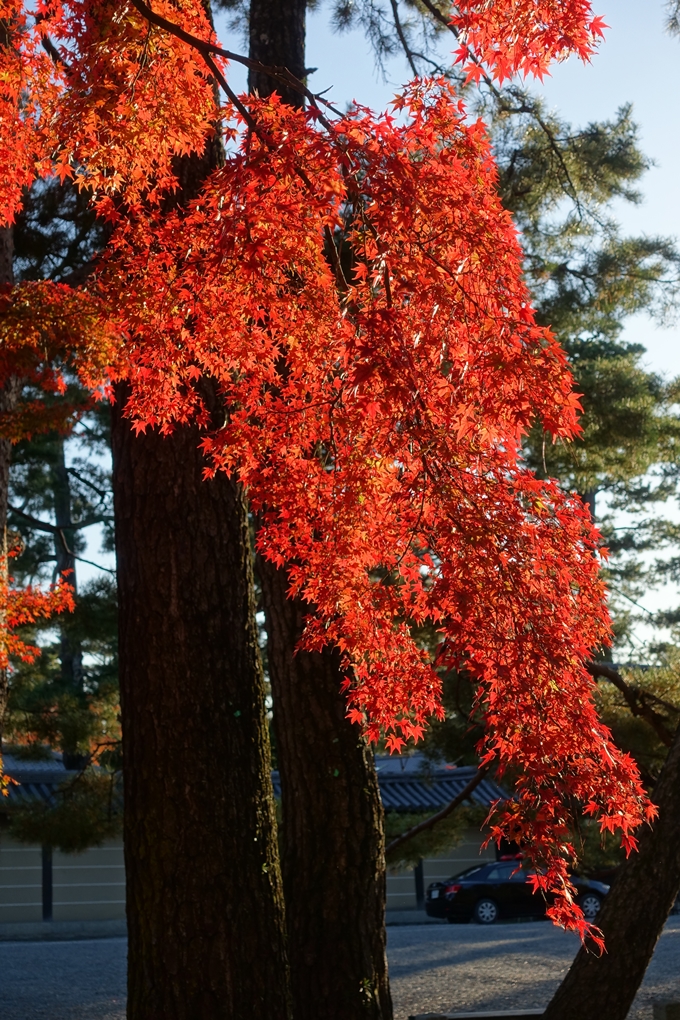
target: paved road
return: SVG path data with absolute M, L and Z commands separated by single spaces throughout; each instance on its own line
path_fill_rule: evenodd
M 577 948 L 577 940 L 545 923 L 499 925 L 488 929 L 475 926 L 406 926 L 389 928 L 389 954 L 396 1020 L 404 1020 L 412 1013 L 439 1009 L 492 1008 L 545 1005 Z M 3 1020 L 124 1020 L 124 1001 L 126 940 L 119 938 L 82 941 L 0 943 L 0 1015 Z M 629 1020 L 652 1020 L 651 996 L 680 996 L 680 916 L 669 920 Z

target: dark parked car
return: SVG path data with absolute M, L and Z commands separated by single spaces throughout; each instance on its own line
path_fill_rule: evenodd
M 491 924 L 502 918 L 539 918 L 545 916 L 547 902 L 540 892 L 534 893 L 532 885 L 527 880 L 530 873 L 522 867 L 520 860 L 512 859 L 475 866 L 445 881 L 432 883 L 427 889 L 426 911 L 429 916 L 445 918 L 451 923 L 465 923 L 473 920 L 482 924 Z M 587 920 L 592 921 L 596 916 L 609 889 L 609 885 L 572 875 L 572 881 L 578 892 L 578 902 Z

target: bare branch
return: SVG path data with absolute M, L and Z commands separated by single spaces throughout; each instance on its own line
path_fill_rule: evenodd
M 412 71 L 414 77 L 418 77 L 418 70 L 415 63 L 413 54 L 408 43 L 399 15 L 398 6 L 398 0 L 391 0 L 391 4 L 396 31 L 405 54 Z
M 422 832 L 430 830 L 447 817 L 462 803 L 468 798 L 490 771 L 491 762 L 479 768 L 475 775 L 457 795 L 441 810 L 423 821 L 390 842 L 385 851 L 386 856 L 390 856 L 408 842 Z
M 51 534 L 60 534 L 64 529 L 26 513 L 26 512 L 10 505 L 8 509 L 21 518 L 34 529 Z M 109 515 L 95 515 L 97 516 L 70 524 L 66 530 L 71 531 L 78 531 L 96 524 L 107 522 L 113 522 L 114 518 Z

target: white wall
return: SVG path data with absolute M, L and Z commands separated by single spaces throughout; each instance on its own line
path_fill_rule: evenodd
M 60 921 L 112 920 L 125 918 L 125 879 L 122 840 L 115 840 L 77 854 L 65 854 L 55 851 L 52 856 L 52 896 L 53 920 Z M 0 839 L 0 923 L 41 921 L 43 917 L 42 900 L 42 853 L 40 848 L 15 842 L 3 835 Z
M 42 920 L 42 856 L 40 847 L 33 847 L 14 842 L 2 835 L 0 839 L 0 923 L 7 922 L 38 921 Z

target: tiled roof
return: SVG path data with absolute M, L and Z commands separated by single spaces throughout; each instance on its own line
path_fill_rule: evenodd
M 376 756 L 376 767 L 384 810 L 406 812 L 437 811 L 459 794 L 475 775 L 476 769 L 472 766 L 457 767 L 443 763 L 430 763 L 421 753 L 408 756 Z M 471 802 L 485 807 L 497 800 L 506 800 L 508 793 L 491 780 L 484 779 L 469 797 Z M 275 795 L 280 798 L 281 792 L 279 773 L 275 771 L 272 776 Z
M 461 767 L 455 770 L 455 774 L 443 774 L 439 773 L 420 779 L 415 778 L 379 776 L 379 780 L 382 800 L 385 810 L 412 812 L 430 810 L 435 811 L 439 809 L 459 794 L 475 775 L 476 771 L 475 767 Z M 487 807 L 494 801 L 507 799 L 507 794 L 494 783 L 483 779 L 468 798 L 473 803 Z
M 11 782 L 7 788 L 7 801 L 8 806 L 39 800 L 53 802 L 55 788 L 69 776 L 75 775 L 65 769 L 60 756 L 52 751 L 51 757 L 43 759 L 24 759 L 8 754 L 3 754 L 3 772 L 17 782 Z M 4 798 L 0 802 L 0 810 L 2 809 Z
M 386 810 L 406 812 L 436 811 L 458 795 L 477 772 L 473 766 L 456 766 L 429 762 L 421 753 L 408 756 L 375 756 L 382 801 Z M 18 781 L 8 786 L 7 806 L 38 800 L 53 802 L 55 788 L 69 777 L 74 777 L 77 773 L 65 770 L 60 756 L 55 753 L 49 760 L 24 760 L 8 754 L 3 757 L 5 774 Z M 493 781 L 484 778 L 471 795 L 470 802 L 486 807 L 498 799 L 505 800 L 509 794 Z M 278 798 L 281 794 L 279 771 L 273 771 L 272 776 L 274 792 Z

